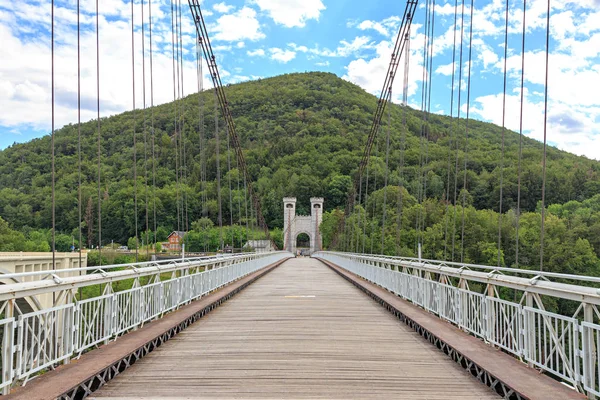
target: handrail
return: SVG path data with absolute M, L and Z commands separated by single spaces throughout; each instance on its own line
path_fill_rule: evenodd
M 312 255 L 330 262 L 386 289 L 467 332 L 545 372 L 581 392 L 586 392 L 591 397 L 600 395 L 600 352 L 596 351 L 600 344 L 600 292 L 598 288 L 549 280 L 558 278 L 583 282 L 597 282 L 596 277 L 587 277 L 574 275 L 510 269 L 505 272 L 527 273 L 527 277 L 499 273 L 503 268 L 407 258 L 324 251 Z M 574 301 L 556 303 L 545 296 Z M 505 291 L 501 288 L 515 289 L 517 291 Z M 546 309 L 548 305 L 552 305 L 552 311 Z
M 24 272 L 4 274 L 5 273 L 0 272 L 0 280 L 34 276 L 47 276 L 50 274 L 64 274 L 76 272 L 99 271 L 104 271 L 119 268 L 129 268 L 133 269 L 145 266 L 153 266 L 158 265 L 188 262 L 193 262 L 205 260 L 228 259 L 239 257 L 255 253 L 243 253 L 239 254 L 224 254 L 208 256 L 184 258 L 177 258 L 166 260 L 154 261 L 150 261 L 134 263 L 114 264 L 108 265 L 87 267 L 69 268 Z

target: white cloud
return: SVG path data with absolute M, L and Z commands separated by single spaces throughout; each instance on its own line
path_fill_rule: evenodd
M 278 48 L 272 48 L 269 50 L 271 54 L 271 59 L 275 60 L 282 63 L 287 63 L 295 58 L 296 54 L 296 52 L 289 50 L 285 50 Z
M 247 53 L 248 56 L 252 57 L 261 56 L 259 57 L 265 56 L 265 51 L 262 49 L 258 49 L 254 50 L 248 50 Z
M 329 61 L 325 61 L 323 62 L 319 62 L 315 63 L 316 66 L 327 67 L 331 64 L 330 63 Z
M 320 12 L 326 9 L 321 0 L 287 0 L 283 1 L 279 0 L 252 0 L 259 7 L 261 11 L 265 12 L 277 23 L 289 28 L 294 27 L 305 27 L 307 20 L 318 20 L 320 16 Z
M 348 42 L 343 40 L 339 43 L 342 44 L 338 47 L 336 52 L 338 56 L 342 57 L 346 57 L 361 50 L 370 49 L 374 48 L 374 44 L 370 42 L 370 38 L 365 36 L 361 36 L 355 38 L 352 42 Z
M 14 131 L 39 131 L 49 132 L 51 119 L 50 52 L 50 40 L 46 29 L 50 23 L 49 9 L 43 8 L 32 14 L 31 3 L 10 3 L 10 18 L 0 18 L 0 39 L 3 55 L 0 65 L 0 126 L 12 127 Z M 103 117 L 132 109 L 132 94 L 130 6 L 120 1 L 107 0 L 100 3 L 100 113 Z M 56 37 L 55 50 L 55 125 L 57 129 L 66 124 L 77 121 L 77 36 L 73 32 L 77 14 L 72 10 L 62 9 L 56 13 L 55 30 Z M 96 118 L 96 57 L 95 2 L 82 1 L 81 65 L 81 79 L 82 122 Z M 172 76 L 170 16 L 161 11 L 159 4 L 153 3 L 153 46 L 154 105 L 174 100 L 172 79 L 158 79 Z M 136 109 L 143 108 L 142 62 L 141 7 L 140 3 L 136 9 L 135 59 Z M 196 65 L 192 50 L 189 58 L 185 59 L 183 69 L 184 83 L 183 88 L 186 95 L 196 91 L 198 87 Z M 148 30 L 145 34 L 146 52 L 146 105 L 150 105 L 150 83 Z M 194 43 L 194 37 L 185 33 L 183 43 Z M 148 16 L 148 3 L 144 2 L 144 16 Z M 206 75 L 202 81 L 206 88 L 210 83 Z M 184 22 L 183 32 L 193 32 L 193 28 L 187 29 Z M 0 8 L 6 5 L 0 1 Z
M 214 4 L 213 7 L 214 10 L 220 13 L 228 13 L 232 10 L 236 8 L 235 7 L 231 5 L 227 5 L 226 3 L 222 2 L 220 3 Z
M 215 40 L 228 41 L 236 41 L 246 40 L 255 41 L 265 38 L 265 34 L 260 31 L 260 24 L 257 18 L 255 10 L 249 7 L 244 7 L 233 14 L 223 15 L 217 19 L 216 24 L 212 24 L 210 27 L 211 34 L 213 31 Z
M 378 32 L 382 35 L 386 37 L 388 36 L 388 32 L 386 28 L 379 22 L 374 22 L 369 20 L 365 20 L 358 25 L 357 26 L 358 29 L 362 30 L 366 30 L 370 29 L 374 30 Z

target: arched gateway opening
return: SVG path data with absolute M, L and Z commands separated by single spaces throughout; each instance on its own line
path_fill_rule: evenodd
M 304 216 L 300 215 L 296 215 L 296 198 L 283 198 L 284 208 L 284 249 L 293 253 L 297 254 L 300 249 L 306 256 L 322 249 L 322 241 L 319 229 L 322 220 L 323 204 L 323 198 L 310 198 L 311 209 L 310 215 Z
M 309 255 L 310 252 L 311 242 L 309 235 L 306 233 L 302 232 L 297 235 L 296 240 L 296 248 L 299 255 Z

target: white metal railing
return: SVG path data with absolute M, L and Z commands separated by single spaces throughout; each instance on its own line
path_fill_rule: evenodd
M 288 252 L 271 252 L 197 258 L 160 263 L 143 263 L 126 266 L 124 270 L 118 266 L 103 267 L 101 272 L 81 276 L 46 279 L 47 273 L 39 275 L 40 279 L 28 282 L 0 285 L 0 312 L 4 319 L 0 319 L 2 366 L 0 388 L 6 395 L 12 386 L 21 382 L 25 384 L 31 376 L 61 363 L 68 363 L 71 359 L 100 344 L 105 343 L 202 296 L 275 262 L 291 256 Z M 23 301 L 30 297 L 50 294 L 55 300 L 53 307 L 29 312 L 24 312 Z M 81 300 L 76 290 L 99 284 L 103 287 L 101 295 Z M 127 285 L 125 290 L 115 290 L 117 284 L 121 287 Z
M 583 392 L 591 397 L 600 395 L 600 351 L 600 311 L 600 290 L 594 287 L 564 283 L 575 282 L 597 285 L 599 278 L 551 273 L 541 274 L 531 271 L 505 268 L 501 270 L 491 267 L 439 262 L 385 256 L 332 252 L 317 252 L 313 256 L 333 263 L 382 287 L 495 346 Z M 576 311 L 570 315 L 563 315 L 546 310 L 545 304 L 556 304 L 556 299 L 570 300 Z M 511 292 L 512 301 L 499 294 Z

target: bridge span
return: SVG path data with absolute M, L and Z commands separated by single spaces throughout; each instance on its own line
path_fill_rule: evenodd
M 96 399 L 177 397 L 190 398 L 323 398 L 482 399 L 496 399 L 497 395 L 480 383 L 447 357 L 344 279 L 315 259 L 297 258 L 288 261 L 255 283 L 192 327 L 188 328 L 102 388 L 91 397 Z
M 324 259 L 278 257 L 275 262 L 190 303 L 169 314 L 36 378 L 7 397 L 13 399 L 77 398 L 100 399 L 222 399 L 226 398 L 273 399 L 366 399 L 370 398 L 427 399 L 585 399 L 585 396 L 529 367 L 525 364 L 390 292 L 347 271 Z M 242 289 L 239 295 L 223 302 Z

